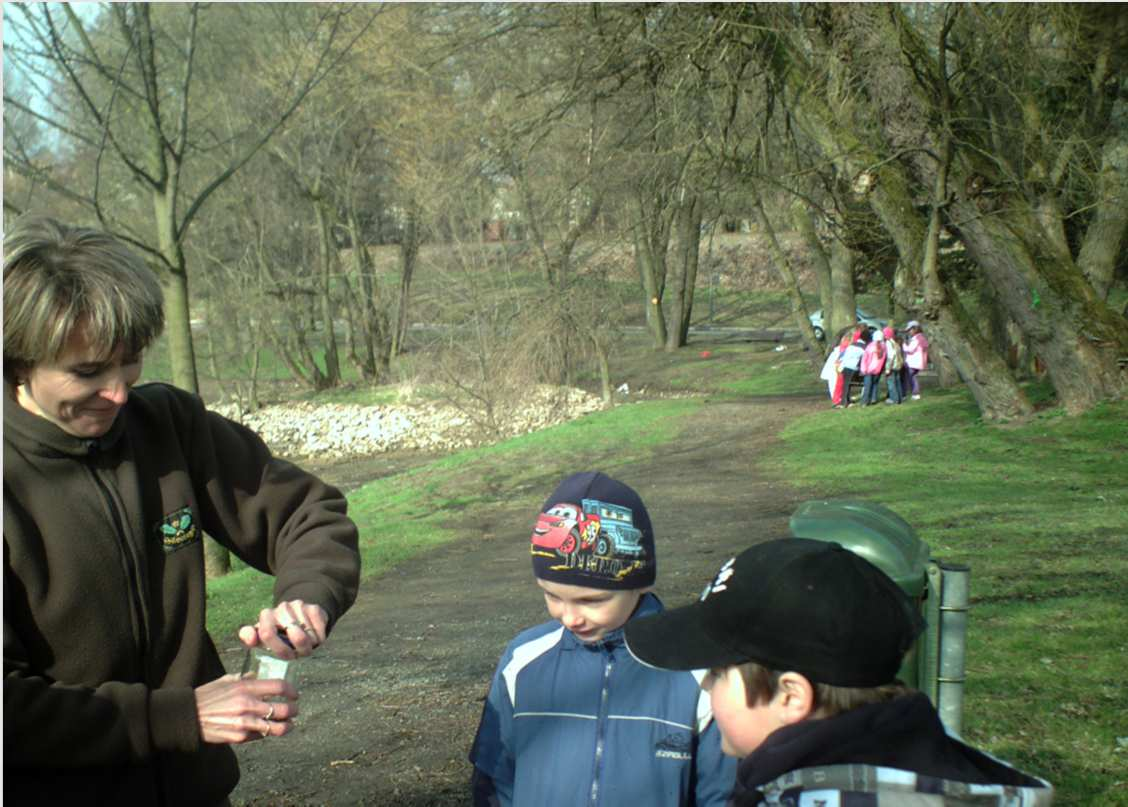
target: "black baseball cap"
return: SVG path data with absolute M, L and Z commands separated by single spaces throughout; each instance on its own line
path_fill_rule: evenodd
M 751 661 L 774 670 L 800 672 L 813 682 L 848 687 L 873 687 L 893 682 L 905 655 L 925 625 L 912 600 L 880 568 L 836 543 L 800 538 L 785 538 L 754 545 L 723 565 L 696 604 L 633 620 L 626 625 L 625 638 L 632 655 L 648 666 L 676 670 L 719 668 Z

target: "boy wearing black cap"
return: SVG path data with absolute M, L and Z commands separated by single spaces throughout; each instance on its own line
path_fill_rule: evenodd
M 902 590 L 876 566 L 836 544 L 794 537 L 755 545 L 724 565 L 696 604 L 630 623 L 625 630 L 629 651 L 644 663 L 667 669 L 711 668 L 702 686 L 708 690 L 726 754 L 742 757 L 731 804 L 738 806 L 767 804 L 886 805 L 1007 805 L 1014 807 L 1051 804 L 1053 790 L 1047 782 L 1028 776 L 946 734 L 929 699 L 896 681 L 897 669 L 923 627 L 922 618 Z
M 600 473 L 587 471 L 566 478 L 544 504 L 533 531 L 530 546 L 534 573 L 553 620 L 522 632 L 507 647 L 496 670 L 471 753 L 474 804 L 531 807 L 602 805 L 609 807 L 719 807 L 726 802 L 735 778 L 735 761 L 721 753 L 719 731 L 712 721 L 707 696 L 698 686 L 706 671 L 673 672 L 654 669 L 637 663 L 624 647 L 621 628 L 630 620 L 662 611 L 661 603 L 650 591 L 656 572 L 654 537 L 648 514 L 635 490 Z

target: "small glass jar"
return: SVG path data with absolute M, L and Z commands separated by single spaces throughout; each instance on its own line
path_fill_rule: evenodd
M 246 648 L 243 661 L 241 674 L 241 678 L 268 679 L 278 679 L 285 680 L 293 686 L 297 687 L 297 663 L 299 659 L 281 659 L 274 655 L 266 648 L 260 645 Z M 293 647 L 285 635 L 280 633 L 279 637 L 286 645 Z

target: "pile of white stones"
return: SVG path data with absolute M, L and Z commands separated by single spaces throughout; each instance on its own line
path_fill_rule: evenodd
M 243 414 L 234 404 L 210 407 L 216 412 L 244 424 L 259 433 L 275 454 L 295 458 L 339 458 L 363 456 L 401 449 L 432 451 L 447 451 L 479 445 L 559 424 L 601 408 L 600 399 L 578 389 L 542 385 L 524 394 L 518 404 L 499 407 L 501 413 L 495 416 L 496 429 L 484 428 L 480 414 L 430 402 L 374 406 L 339 404 L 318 404 L 305 402 L 267 407 Z

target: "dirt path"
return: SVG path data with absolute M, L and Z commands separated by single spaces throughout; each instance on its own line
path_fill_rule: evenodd
M 531 574 L 526 545 L 534 513 L 501 508 L 490 525 L 476 525 L 475 534 L 364 584 L 356 603 L 319 654 L 301 662 L 301 714 L 295 731 L 286 738 L 250 744 L 238 749 L 244 778 L 231 798 L 236 805 L 394 805 L 398 807 L 465 805 L 469 767 L 466 759 L 493 668 L 505 643 L 524 627 L 548 618 Z M 659 567 L 657 591 L 668 606 L 688 603 L 725 558 L 758 539 L 786 534 L 788 517 L 798 503 L 793 490 L 762 475 L 758 458 L 788 420 L 822 405 L 820 398 L 787 398 L 734 403 L 707 403 L 688 431 L 657 458 L 614 472 L 640 492 L 655 525 Z M 378 461 L 317 469 L 327 479 L 350 488 L 359 471 L 369 479 Z M 239 664 L 237 651 L 225 655 L 229 669 Z

